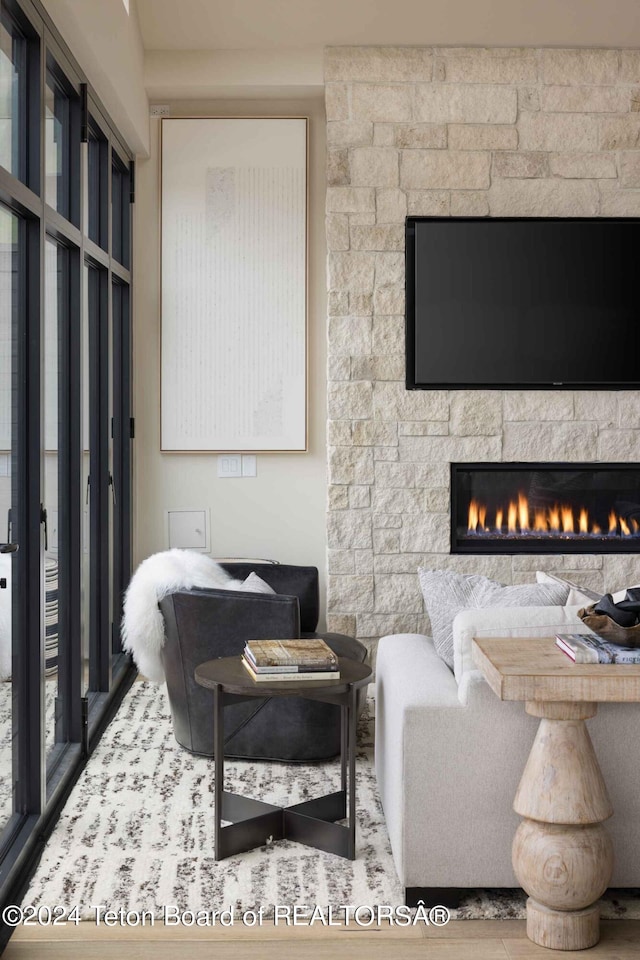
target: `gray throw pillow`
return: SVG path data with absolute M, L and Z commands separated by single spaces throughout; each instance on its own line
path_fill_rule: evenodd
M 453 620 L 461 610 L 494 607 L 546 606 L 561 606 L 565 604 L 570 586 L 562 584 L 537 583 L 508 586 L 479 575 L 462 575 L 451 571 L 419 569 L 418 573 L 425 604 L 431 623 L 434 645 L 441 658 L 453 669 L 454 658 L 453 649 Z
M 251 572 L 248 576 L 237 589 L 241 591 L 263 594 L 268 594 L 275 595 L 276 591 L 267 583 L 254 572 Z

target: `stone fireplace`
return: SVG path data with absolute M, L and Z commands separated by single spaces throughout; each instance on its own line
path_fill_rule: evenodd
M 640 216 L 640 51 L 625 50 L 414 48 L 331 48 L 326 51 L 328 310 L 328 628 L 353 633 L 373 648 L 383 633 L 429 631 L 415 570 L 420 565 L 481 573 L 508 583 L 534 580 L 536 569 L 553 571 L 599 591 L 640 581 L 640 564 L 635 553 L 570 552 L 557 542 L 544 553 L 450 553 L 451 464 L 561 462 L 571 464 L 640 462 L 640 396 L 637 392 L 486 390 L 406 391 L 404 384 L 404 222 L 406 216 Z

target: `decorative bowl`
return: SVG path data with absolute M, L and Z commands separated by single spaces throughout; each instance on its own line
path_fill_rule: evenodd
M 626 628 L 619 625 L 607 615 L 594 613 L 595 605 L 578 610 L 578 615 L 587 627 L 604 640 L 623 646 L 632 647 L 640 647 L 640 624 Z

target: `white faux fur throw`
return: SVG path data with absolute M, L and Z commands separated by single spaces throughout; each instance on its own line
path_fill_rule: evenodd
M 164 621 L 158 604 L 166 595 L 179 590 L 195 588 L 237 588 L 238 582 L 216 562 L 203 554 L 187 550 L 173 549 L 150 556 L 139 565 L 132 578 L 126 593 L 122 626 L 123 649 L 132 654 L 139 671 L 150 680 L 163 684 L 165 677 L 161 657 L 161 651 L 165 640 Z

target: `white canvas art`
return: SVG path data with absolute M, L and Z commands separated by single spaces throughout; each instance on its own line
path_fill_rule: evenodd
M 162 120 L 162 387 L 161 448 L 168 451 L 263 450 L 306 450 L 306 361 L 307 119 L 245 119 L 175 118 Z

